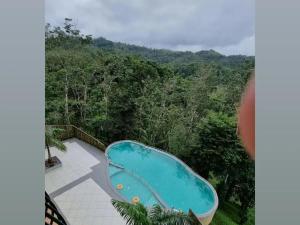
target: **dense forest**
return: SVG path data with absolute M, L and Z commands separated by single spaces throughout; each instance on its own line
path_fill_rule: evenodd
M 103 38 L 94 39 L 91 35 L 82 35 L 79 30 L 75 29 L 70 19 L 66 19 L 63 27 L 53 27 L 47 24 L 45 36 L 46 40 L 46 106 L 45 111 L 47 124 L 73 124 L 80 127 L 107 144 L 122 139 L 132 139 L 167 151 L 175 155 L 184 161 L 204 178 L 208 179 L 215 186 L 219 196 L 220 206 L 213 223 L 218 225 L 231 224 L 254 224 L 253 216 L 254 198 L 254 162 L 250 160 L 245 152 L 237 134 L 236 116 L 241 95 L 254 68 L 254 57 L 240 56 L 224 56 L 212 50 L 195 52 L 178 52 L 167 50 L 159 50 L 109 41 Z M 227 223 L 224 218 L 226 209 L 233 206 L 238 210 L 238 219 L 229 218 Z

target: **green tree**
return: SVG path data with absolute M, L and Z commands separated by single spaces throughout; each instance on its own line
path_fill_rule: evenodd
M 208 179 L 211 172 L 218 178 L 219 182 L 217 189 L 221 207 L 224 202 L 229 201 L 231 197 L 237 197 L 241 204 L 240 217 L 241 215 L 241 224 L 247 221 L 246 220 L 247 210 L 253 206 L 254 200 L 254 165 L 245 152 L 236 133 L 236 118 L 220 112 L 218 113 L 210 111 L 205 118 L 202 119 L 197 128 L 198 137 L 197 140 L 197 145 L 193 146 L 191 157 L 189 161 L 192 167 L 196 169 L 200 174 L 207 179 Z
M 191 155 L 191 159 L 190 163 L 193 168 L 200 173 L 206 180 L 209 176 L 209 172 L 212 172 L 218 175 L 222 175 L 227 172 L 228 166 L 229 166 L 239 160 L 237 153 L 242 150 L 238 139 L 235 132 L 235 118 L 231 117 L 224 113 L 218 113 L 211 111 L 197 123 L 197 136 L 195 144 L 192 149 Z

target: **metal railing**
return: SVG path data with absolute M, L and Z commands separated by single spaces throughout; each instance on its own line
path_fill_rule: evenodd
M 49 195 L 45 191 L 45 225 L 67 225 L 67 224 L 64 218 L 58 210 L 54 203 L 52 201 Z

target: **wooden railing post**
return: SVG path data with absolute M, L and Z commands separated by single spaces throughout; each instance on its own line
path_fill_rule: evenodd
M 105 151 L 106 146 L 100 141 L 94 137 L 85 132 L 79 128 L 73 125 L 46 125 L 46 127 L 50 127 L 49 126 L 58 128 L 63 129 L 64 129 L 64 131 L 61 135 L 61 139 L 64 140 L 74 137 L 75 137 L 89 144 L 90 144 L 103 151 Z

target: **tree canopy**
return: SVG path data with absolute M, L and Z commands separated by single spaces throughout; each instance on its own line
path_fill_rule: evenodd
M 237 201 L 241 206 L 241 215 L 247 215 L 247 210 L 254 205 L 254 164 L 247 156 L 236 133 L 236 114 L 241 95 L 254 67 L 254 58 L 245 56 L 224 56 L 214 51 L 201 51 L 196 53 L 186 52 L 177 52 L 166 50 L 158 50 L 112 42 L 102 38 L 95 39 L 88 35 L 82 35 L 72 24 L 71 19 L 66 19 L 64 27 L 52 27 L 48 24 L 46 28 L 46 124 L 73 124 L 84 129 L 107 144 L 122 139 L 133 139 L 165 150 L 175 155 L 183 160 L 202 176 L 208 179 L 217 179 L 216 187 L 221 201 Z M 240 222 L 245 222 L 243 216 Z

